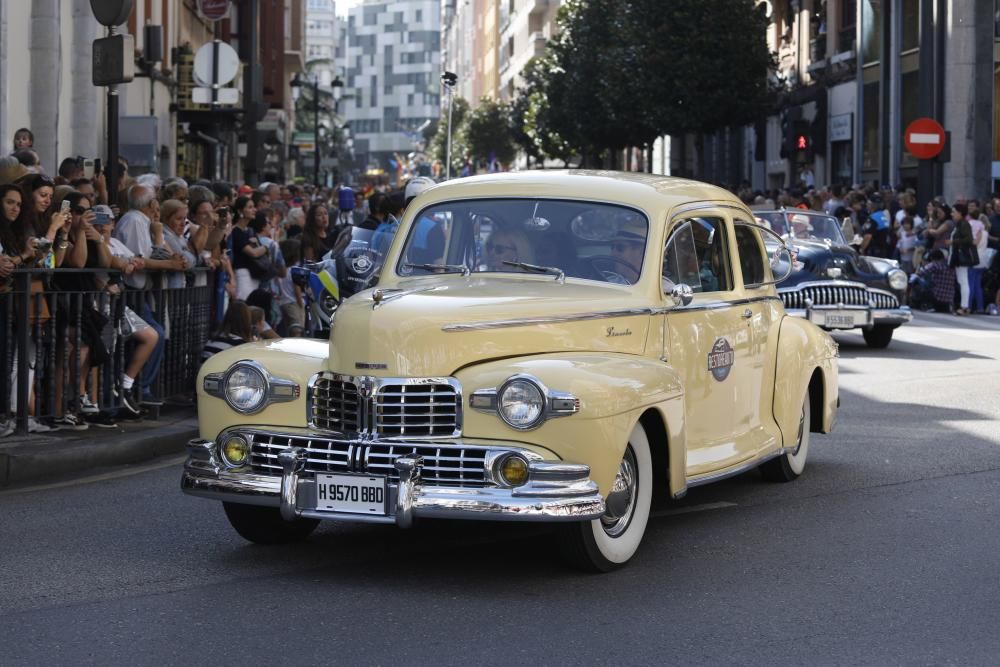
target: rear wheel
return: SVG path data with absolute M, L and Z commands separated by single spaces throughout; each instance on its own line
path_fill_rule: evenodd
M 318 520 L 298 518 L 293 521 L 285 521 L 277 508 L 222 502 L 228 520 L 240 536 L 249 541 L 259 544 L 284 544 L 302 541 L 308 537 L 318 525 Z
M 649 518 L 652 493 L 652 464 L 647 435 L 641 424 L 635 424 L 614 482 L 606 500 L 606 512 L 602 517 L 586 522 L 560 527 L 560 548 L 569 562 L 586 570 L 602 572 L 609 572 L 627 563 L 639 547 Z
M 801 413 L 796 444 L 792 450 L 785 453 L 760 465 L 759 468 L 765 480 L 773 482 L 789 482 L 794 480 L 802 474 L 806 463 L 810 437 L 810 397 L 807 390 Z
M 876 325 L 869 329 L 863 329 L 862 332 L 865 342 L 869 347 L 879 349 L 886 348 L 890 343 L 892 339 L 895 327 L 887 325 Z

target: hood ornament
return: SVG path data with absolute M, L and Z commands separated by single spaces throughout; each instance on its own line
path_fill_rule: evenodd
M 377 289 L 373 291 L 371 296 L 373 301 L 376 306 L 380 304 L 384 298 L 385 295 L 383 290 Z

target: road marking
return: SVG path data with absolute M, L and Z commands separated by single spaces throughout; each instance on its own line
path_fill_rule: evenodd
M 156 463 L 131 467 L 106 473 L 54 483 L 0 491 L 0 496 L 4 496 L 62 488 L 127 477 L 177 465 L 185 461 L 186 455 L 182 454 Z
M 676 515 L 734 507 L 738 505 L 737 503 L 724 501 L 708 503 L 667 510 L 661 510 L 649 513 L 651 517 L 660 517 Z

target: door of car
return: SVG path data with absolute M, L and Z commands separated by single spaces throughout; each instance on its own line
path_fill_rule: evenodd
M 689 478 L 709 474 L 738 464 L 752 455 L 735 436 L 746 402 L 758 398 L 749 391 L 753 377 L 752 369 L 740 359 L 749 355 L 750 332 L 740 299 L 732 263 L 732 233 L 727 217 L 721 210 L 699 209 L 691 213 L 677 215 L 672 221 L 664 248 L 663 269 L 663 287 L 667 300 L 674 285 L 689 285 L 693 294 L 690 303 L 667 308 L 665 325 L 667 334 L 665 355 L 669 364 L 683 375 L 685 387 L 687 463 L 686 472 Z
M 735 215 L 734 220 L 734 237 L 744 301 L 740 308 L 749 330 L 749 343 L 745 358 L 737 358 L 737 363 L 745 365 L 749 372 L 748 399 L 739 401 L 740 412 L 736 426 L 736 438 L 741 442 L 740 449 L 758 454 L 780 446 L 780 433 L 773 418 L 772 401 L 777 353 L 778 330 L 781 314 L 780 301 L 769 282 L 767 255 L 760 233 L 743 216 Z

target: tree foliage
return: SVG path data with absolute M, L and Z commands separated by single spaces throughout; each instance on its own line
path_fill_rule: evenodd
M 763 116 L 769 100 L 766 75 L 773 66 L 773 55 L 768 51 L 765 38 L 767 20 L 752 0 L 569 0 L 561 7 L 557 20 L 560 30 L 545 55 L 525 71 L 525 84 L 512 108 L 524 131 L 517 139 L 530 155 L 562 157 L 574 151 L 590 162 L 606 151 L 651 144 L 660 135 L 712 131 L 726 126 L 747 124 Z
M 459 173 L 465 157 L 468 152 L 464 131 L 465 121 L 470 109 L 468 102 L 460 97 L 455 97 L 452 103 L 452 121 L 456 130 L 452 136 L 451 167 L 452 173 Z M 427 151 L 431 158 L 445 164 L 446 160 L 448 131 L 449 126 L 448 109 L 445 105 L 437 125 L 437 131 L 431 140 Z
M 483 97 L 477 107 L 466 117 L 465 138 L 470 157 L 475 163 L 480 160 L 493 158 L 504 164 L 510 164 L 514 159 L 516 151 L 512 138 L 510 106 L 487 97 Z

